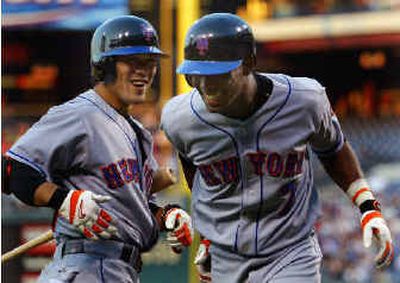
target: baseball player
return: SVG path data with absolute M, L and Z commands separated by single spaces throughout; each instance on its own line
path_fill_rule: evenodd
M 315 79 L 292 77 L 283 74 L 259 73 L 254 71 L 256 63 L 255 42 L 251 29 L 247 23 L 235 15 L 223 13 L 215 13 L 200 18 L 188 31 L 185 42 L 185 59 L 177 69 L 177 73 L 184 74 L 188 82 L 193 88 L 189 93 L 172 98 L 163 109 L 161 126 L 179 154 L 192 194 L 192 214 L 194 226 L 204 238 L 201 243 L 195 262 L 199 268 L 202 282 L 247 282 L 300 283 L 321 282 L 320 266 L 322 256 L 313 227 L 318 215 L 318 196 L 314 187 L 310 154 L 317 154 L 328 174 L 360 209 L 364 243 L 368 248 L 374 240 L 378 249 L 375 261 L 378 269 L 389 265 L 393 257 L 393 247 L 389 229 L 381 213 L 380 207 L 361 171 L 358 161 L 342 132 L 339 122 L 332 110 L 324 88 Z M 211 278 L 207 268 L 211 256 Z
M 42 272 L 38 282 L 138 282 L 141 265 L 140 254 L 151 249 L 158 239 L 159 231 L 168 230 L 167 242 L 175 249 L 179 249 L 190 244 L 192 237 L 191 218 L 185 211 L 173 205 L 158 207 L 151 193 L 153 176 L 159 168 L 152 154 L 152 138 L 149 132 L 127 113 L 128 106 L 144 100 L 145 92 L 150 88 L 160 59 L 164 54 L 159 48 L 157 33 L 149 22 L 136 16 L 120 16 L 108 20 L 97 28 L 91 40 L 91 59 L 94 87 L 62 105 L 51 108 L 31 129 L 16 142 L 7 153 L 6 169 L 9 187 L 16 197 L 29 205 L 53 207 L 57 213 L 55 232 L 57 246 L 53 261 Z

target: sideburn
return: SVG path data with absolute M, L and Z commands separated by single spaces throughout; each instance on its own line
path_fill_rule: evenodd
M 110 58 L 110 60 L 108 60 L 104 63 L 103 68 L 104 74 L 104 78 L 103 80 L 106 85 L 108 85 L 114 83 L 116 79 L 117 74 L 116 73 L 116 61 Z

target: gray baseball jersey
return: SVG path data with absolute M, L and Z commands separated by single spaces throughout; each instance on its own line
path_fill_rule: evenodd
M 187 94 L 176 96 L 167 103 L 163 110 L 161 121 L 162 128 L 179 153 L 197 167 L 192 190 L 192 200 L 193 220 L 196 229 L 213 243 L 244 255 L 266 255 L 277 252 L 300 241 L 309 235 L 318 215 L 319 207 L 317 192 L 313 187 L 312 168 L 310 162 L 309 146 L 319 155 L 329 154 L 337 151 L 342 147 L 344 138 L 338 122 L 332 111 L 324 89 L 317 81 L 307 78 L 295 78 L 280 74 L 263 74 L 273 81 L 273 90 L 267 102 L 251 116 L 244 120 L 233 119 L 219 114 L 209 112 L 196 88 Z
M 148 250 L 154 245 L 158 237 L 158 226 L 149 208 L 150 192 L 153 171 L 157 170 L 157 164 L 152 154 L 152 136 L 138 122 L 134 121 L 143 133 L 143 144 L 146 160 L 142 160 L 139 143 L 136 135 L 129 122 L 92 90 L 90 90 L 59 106 L 53 107 L 18 140 L 6 154 L 11 157 L 32 167 L 45 176 L 47 180 L 71 189 L 82 189 L 91 191 L 97 194 L 112 196 L 111 200 L 100 205 L 110 213 L 117 225 L 119 236 L 115 239 L 139 246 L 143 250 Z M 55 229 L 56 234 L 61 236 L 82 237 L 81 233 L 64 218 L 58 217 Z

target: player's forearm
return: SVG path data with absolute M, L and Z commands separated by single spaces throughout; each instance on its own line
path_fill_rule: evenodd
M 357 158 L 351 147 L 349 143 L 345 142 L 345 143 L 341 150 L 335 154 L 329 157 L 319 158 L 329 176 L 334 180 L 337 185 L 345 191 L 346 191 L 353 182 L 358 179 L 363 178 L 363 173 Z
M 54 183 L 48 182 L 44 182 L 32 191 L 33 192 L 32 201 L 30 202 L 24 202 L 27 204 L 37 206 L 41 206 L 50 207 L 58 210 L 66 197 L 69 191 L 68 189 L 60 187 Z M 27 190 L 27 194 L 31 192 Z
M 346 142 L 342 149 L 332 157 L 320 159 L 327 172 L 336 183 L 345 191 L 352 203 L 360 209 L 361 215 L 361 225 L 363 233 L 364 246 L 369 247 L 372 242 L 372 238 L 375 238 L 378 249 L 378 253 L 375 259 L 376 268 L 383 268 L 389 266 L 393 258 L 393 248 L 391 234 L 388 226 L 382 215 L 380 206 L 369 186 L 367 180 L 363 179 L 363 175 L 358 161 L 349 144 Z
M 57 185 L 49 182 L 45 182 L 38 186 L 35 190 L 33 198 L 33 204 L 36 206 L 48 206 L 51 199 L 53 195 L 59 187 Z

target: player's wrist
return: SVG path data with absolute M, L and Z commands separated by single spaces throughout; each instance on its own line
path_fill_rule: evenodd
M 363 214 L 363 216 L 366 212 L 375 211 L 381 212 L 381 206 L 378 200 L 374 199 L 376 200 L 367 200 L 362 203 L 361 204 L 359 207 L 361 214 Z
M 375 200 L 375 198 L 366 179 L 364 179 L 360 178 L 352 182 L 346 192 L 349 197 L 355 206 L 359 207 L 363 203 L 368 200 Z
M 351 183 L 347 191 L 346 192 L 349 197 L 355 206 L 356 205 L 360 210 L 361 214 L 365 214 L 366 212 L 373 211 L 381 211 L 380 204 L 376 199 L 366 179 L 360 178 Z
M 70 191 L 69 189 L 62 187 L 58 187 L 54 192 L 50 199 L 48 203 L 48 206 L 56 210 L 59 210 L 62 204 L 67 197 Z

